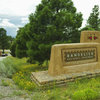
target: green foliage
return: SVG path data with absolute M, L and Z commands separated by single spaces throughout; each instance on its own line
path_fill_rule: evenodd
M 75 42 L 79 42 L 79 40 L 80 34 L 78 29 L 81 27 L 82 21 L 82 15 L 81 13 L 77 13 L 73 3 L 72 0 L 42 0 L 40 4 L 36 7 L 36 10 L 34 14 L 30 14 L 29 19 L 29 23 L 24 26 L 24 27 L 19 29 L 17 33 L 16 39 L 16 43 L 11 46 L 15 47 L 14 51 L 11 50 L 13 55 L 15 55 L 20 58 L 29 56 L 29 62 L 34 63 L 37 61 L 39 61 L 39 63 L 43 63 L 44 60 L 48 60 L 50 59 L 50 55 L 51 47 L 53 44 Z
M 92 31 L 96 30 L 92 28 L 88 25 L 84 27 L 80 30 L 83 31 L 85 31 L 90 30 L 88 31 Z
M 22 65 L 26 65 L 27 64 L 26 60 L 28 59 L 24 58 L 19 60 L 19 59 L 11 57 L 8 57 L 6 58 L 2 61 L 0 61 L 0 74 L 1 74 L 7 77 L 12 77 L 12 75 L 21 69 L 20 66 Z
M 27 76 L 30 76 L 30 73 L 21 72 L 21 71 L 17 73 L 13 76 L 13 79 L 15 83 L 16 84 L 22 89 L 26 90 L 30 90 L 31 91 L 35 89 L 36 88 L 36 84 L 33 82 L 31 82 L 29 77 Z
M 30 72 L 34 71 L 47 70 L 49 61 L 45 61 L 42 65 L 39 65 L 38 61 L 36 64 L 31 64 L 27 63 L 27 58 L 17 59 L 19 58 L 10 57 L 6 57 L 8 58 L 3 59 L 3 61 L 0 61 L 0 74 L 1 74 L 7 77 L 12 77 L 14 73 L 15 75 L 16 72 L 23 71 Z
M 26 50 L 22 50 L 23 47 L 21 47 L 22 45 L 17 44 L 16 47 L 16 52 L 15 50 L 16 57 L 23 58 L 21 57 L 26 57 Z
M 27 59 L 26 58 L 20 59 L 12 57 L 8 57 L 6 58 L 2 61 L 0 63 L 0 74 L 6 76 L 4 77 L 8 77 L 13 78 L 13 79 L 15 83 L 16 84 L 22 89 L 28 90 L 31 91 L 35 89 L 36 88 L 36 84 L 32 82 L 31 83 L 30 75 L 31 77 L 31 72 L 36 71 L 43 70 L 47 70 L 48 62 L 49 61 L 46 61 L 42 64 L 44 65 L 39 65 L 38 61 L 36 64 L 31 64 L 27 63 Z M 3 80 L 2 81 L 2 85 L 4 86 L 8 86 L 9 84 L 10 83 Z
M 13 42 L 15 38 L 11 36 L 7 36 L 7 39 L 9 44 L 8 49 L 10 49 Z
M 92 12 L 89 17 L 87 21 L 88 25 L 92 28 L 96 30 L 99 30 L 100 28 L 100 21 L 99 14 L 100 16 L 99 10 L 99 6 L 97 5 L 96 4 L 92 10 Z
M 9 86 L 10 84 L 10 82 L 8 81 L 2 80 L 2 85 L 5 86 Z
M 30 64 L 21 66 L 20 65 L 21 69 L 19 70 L 23 71 L 27 71 L 30 72 L 34 71 L 34 72 L 47 70 L 48 66 L 49 65 L 43 66 L 45 65 L 33 64 Z
M 70 40 L 73 42 L 79 42 L 79 34 L 78 29 L 81 25 L 82 21 L 82 14 L 80 13 L 76 13 L 76 8 L 74 6 L 72 1 L 71 0 L 65 1 L 67 0 L 49 0 L 51 1 L 46 0 L 42 0 L 41 4 L 38 5 L 36 10 L 35 14 L 31 14 L 29 17 L 30 24 L 30 28 L 32 31 L 32 36 L 31 41 L 27 42 L 28 51 L 28 55 L 30 59 L 30 62 L 34 63 L 32 62 L 35 60 L 42 62 L 45 60 L 49 60 L 50 58 L 50 54 L 51 46 L 57 42 L 62 43 L 64 43 Z M 76 23 L 78 24 L 75 24 Z
M 47 89 L 46 91 L 41 90 L 41 92 L 34 93 L 36 94 L 34 95 L 32 100 L 41 100 L 39 99 L 44 100 L 99 100 L 100 96 L 100 77 L 96 77 L 96 78 L 89 79 L 85 78 L 87 79 L 76 80 L 75 82 L 68 82 L 66 85 L 66 86 L 58 88 L 55 88 L 57 87 L 51 89 Z
M 11 53 L 11 54 L 14 58 L 16 56 L 15 52 L 16 48 L 16 41 L 14 41 L 11 45 L 10 49 Z
M 87 79 L 79 79 L 73 82 L 68 82 L 66 86 L 58 88 L 57 88 L 54 83 L 54 85 L 52 89 L 49 88 L 45 90 L 45 91 L 41 89 L 41 91 L 38 91 L 36 84 L 30 81 L 32 80 L 30 78 L 31 72 L 35 71 L 44 70 L 46 68 L 47 68 L 49 61 L 45 61 L 42 65 L 39 65 L 38 61 L 36 64 L 30 64 L 26 62 L 27 60 L 26 58 L 20 59 L 12 57 L 8 57 L 4 59 L 2 63 L 0 62 L 0 73 L 3 74 L 1 69 L 1 65 L 3 69 L 5 67 L 4 71 L 8 66 L 8 68 L 6 72 L 5 71 L 5 75 L 9 75 L 8 74 L 7 71 L 8 71 L 9 72 L 11 66 L 15 71 L 12 75 L 13 79 L 17 86 L 18 85 L 21 89 L 30 90 L 28 91 L 33 91 L 37 89 L 37 91 L 33 93 L 35 94 L 32 96 L 33 100 L 71 100 L 69 99 L 74 100 L 94 100 L 98 99 L 99 100 L 98 98 L 100 98 L 100 77 L 97 77 L 89 79 L 85 78 Z M 7 86 L 11 84 L 8 81 L 2 80 L 2 85 Z M 5 60 L 6 64 L 4 62 Z M 19 93 L 18 93 L 19 95 L 21 94 Z
M 96 100 L 98 96 L 98 93 L 92 89 L 88 88 L 87 88 L 83 90 L 80 90 L 74 93 L 73 96 L 73 100 Z
M 8 38 L 6 34 L 6 30 L 4 28 L 0 28 L 0 48 L 3 49 L 3 54 L 5 49 L 9 48 L 9 43 Z
M 16 71 L 14 67 L 15 66 L 10 65 L 13 63 L 11 63 L 12 61 L 7 58 L 8 59 L 6 59 L 1 62 L 0 63 L 0 74 L 2 74 L 2 75 L 7 77 L 11 77 Z
M 26 95 L 22 92 L 24 91 L 15 91 L 14 90 L 13 95 L 17 96 L 21 96 Z
M 27 56 L 26 50 L 27 51 L 26 43 L 29 39 L 27 34 L 28 26 L 29 28 L 28 24 L 26 25 L 25 26 L 25 27 L 19 29 L 17 33 L 18 33 L 17 37 L 16 38 L 16 47 L 15 52 L 16 56 L 20 58 L 24 57 L 28 57 Z
M 19 28 L 18 32 L 17 30 L 17 34 L 16 38 L 12 44 L 11 48 L 10 48 L 12 56 L 14 56 L 15 58 L 15 56 L 20 58 L 24 57 L 28 57 L 27 56 L 26 50 L 27 51 L 26 43 L 29 39 L 29 37 L 27 33 L 29 32 L 29 24 L 26 24 L 23 28 Z

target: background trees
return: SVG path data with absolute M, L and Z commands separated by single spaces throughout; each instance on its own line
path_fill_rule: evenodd
M 9 48 L 9 43 L 8 38 L 6 34 L 6 30 L 4 28 L 0 28 L 0 49 L 2 49 L 3 50 L 3 54 L 5 49 Z
M 87 21 L 87 26 L 86 26 L 88 30 L 94 30 L 92 29 L 96 30 L 100 30 L 100 21 L 99 14 L 100 16 L 99 10 L 99 6 L 97 5 L 95 5 L 92 10 L 92 14 L 91 12 L 90 15 Z
M 30 62 L 35 63 L 32 61 L 36 61 L 43 62 L 44 60 L 48 60 L 50 57 L 51 46 L 54 44 L 61 43 L 75 42 L 79 42 L 79 35 L 80 37 L 79 30 L 80 26 L 81 28 L 82 20 L 82 15 L 81 13 L 77 13 L 72 1 L 70 0 L 42 0 L 40 4 L 38 5 L 34 14 L 30 14 L 29 19 L 29 23 L 23 27 L 24 28 L 19 29 L 18 33 L 16 37 L 16 41 L 15 45 L 16 45 L 15 53 L 17 57 L 19 57 L 28 56 Z
M 5 49 L 10 49 L 11 45 L 14 40 L 14 38 L 10 36 L 7 36 L 6 31 L 4 28 L 0 28 L 0 49 L 4 50 L 3 51 L 3 54 Z
M 70 40 L 72 42 L 78 42 L 79 38 L 78 28 L 81 26 L 82 22 L 82 14 L 80 13 L 76 13 L 76 8 L 74 6 L 72 1 L 70 0 L 42 0 L 41 4 L 38 5 L 36 10 L 35 14 L 31 14 L 29 17 L 30 26 L 31 34 L 31 40 L 27 42 L 28 52 L 28 56 L 30 57 L 30 61 L 38 60 L 39 62 L 43 62 L 44 60 L 48 60 L 50 57 L 50 53 L 51 47 L 53 44 L 62 43 L 66 43 Z M 75 38 L 75 35 L 77 39 L 73 39 Z

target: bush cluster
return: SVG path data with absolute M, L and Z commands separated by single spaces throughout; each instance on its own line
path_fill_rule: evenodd
M 3 61 L 0 62 L 0 74 L 4 75 L 6 77 L 13 78 L 13 80 L 15 83 L 16 84 L 22 89 L 29 90 L 33 90 L 36 86 L 36 84 L 35 83 L 31 81 L 30 76 L 31 78 L 31 72 L 43 70 L 45 70 L 49 67 L 48 66 L 49 61 L 44 61 L 44 62 L 41 66 L 37 61 L 36 64 L 31 64 L 27 63 L 27 58 L 17 59 L 19 58 L 10 57 L 5 58 Z
M 21 71 L 16 73 L 16 74 L 13 75 L 13 79 L 16 85 L 17 84 L 22 89 L 31 91 L 34 90 L 36 88 L 36 84 L 34 82 L 31 82 L 31 81 L 29 77 L 30 76 L 30 73 L 29 72 L 26 73 L 25 72 L 21 72 Z M 26 74 L 28 74 L 26 75 Z M 27 76 L 28 75 L 28 76 Z
M 83 90 L 79 90 L 77 91 L 73 94 L 73 100 L 96 100 L 98 96 L 98 93 L 92 89 L 91 88 L 87 88 Z
M 51 47 L 53 44 L 58 44 L 72 42 L 79 42 L 80 33 L 79 30 L 82 24 L 82 15 L 81 13 L 77 13 L 77 11 L 74 5 L 73 4 L 72 0 L 42 0 L 40 4 L 36 7 L 36 10 L 34 14 L 30 14 L 29 19 L 29 23 L 28 23 L 23 27 L 19 28 L 18 32 L 17 30 L 17 35 L 15 40 L 11 48 L 12 55 L 20 58 L 25 57 L 29 57 L 29 61 L 34 64 L 34 60 L 38 61 L 42 63 L 44 60 L 48 60 L 50 59 L 50 55 Z

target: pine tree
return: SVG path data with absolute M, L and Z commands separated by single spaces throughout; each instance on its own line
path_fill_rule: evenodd
M 81 13 L 77 13 L 72 1 L 70 0 L 42 0 L 42 2 L 38 5 L 36 10 L 35 13 L 30 15 L 29 18 L 30 30 L 31 32 L 27 34 L 30 36 L 30 41 L 27 42 L 28 51 L 28 55 L 29 57 L 31 62 L 35 60 L 40 61 L 38 62 L 43 62 L 44 60 L 48 60 L 50 57 L 50 53 L 51 47 L 53 44 L 62 43 L 67 43 L 69 40 L 73 42 L 79 42 L 76 40 L 79 40 L 79 33 L 78 29 L 81 27 L 82 21 L 82 15 Z
M 100 15 L 99 10 L 99 6 L 97 5 L 96 4 L 92 10 L 92 14 L 91 12 L 90 15 L 87 21 L 87 24 L 92 28 L 96 30 L 99 30 L 100 24 L 100 22 L 99 13 Z
M 6 35 L 6 30 L 4 28 L 0 28 L 0 49 L 2 49 L 4 54 L 4 50 L 7 49 L 9 45 L 8 40 L 7 33 Z

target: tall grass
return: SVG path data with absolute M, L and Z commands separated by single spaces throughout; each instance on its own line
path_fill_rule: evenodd
M 4 61 L 0 61 L 0 74 L 1 74 L 7 77 L 12 77 L 12 75 L 19 71 L 26 71 L 30 72 L 34 71 L 47 70 L 48 62 L 46 61 L 41 65 L 38 64 L 40 63 L 32 64 L 31 64 L 27 62 L 27 58 L 23 58 L 21 59 L 13 57 L 9 56 L 11 57 L 8 57 L 4 59 L 2 60 Z
M 67 86 L 61 87 L 57 87 L 59 88 L 54 87 L 53 89 L 49 89 L 44 91 L 44 90 L 39 91 L 41 92 L 36 92 L 32 98 L 32 100 L 100 100 L 100 77 L 96 77 L 96 78 L 87 79 L 87 78 L 85 79 L 77 80 L 74 82 L 70 82 L 65 85 Z
M 0 74 L 4 75 L 2 76 L 10 77 L 19 70 L 20 70 L 21 67 L 20 66 L 28 64 L 26 61 L 28 59 L 24 58 L 19 60 L 18 58 L 8 57 L 4 59 L 2 60 L 4 61 L 0 61 Z
M 52 89 L 45 90 L 45 91 L 43 90 L 35 92 L 33 96 L 32 95 L 32 100 L 94 100 L 98 99 L 99 100 L 98 98 L 100 98 L 100 77 L 98 77 L 100 76 L 89 79 L 88 78 L 84 79 L 76 80 L 75 82 L 71 82 L 67 83 L 65 87 L 62 87 L 58 88 L 54 86 L 54 88 Z M 34 90 L 35 86 L 35 84 L 34 86 L 33 83 L 31 88 L 31 85 L 25 85 L 25 83 L 30 83 L 30 80 L 27 78 L 31 78 L 30 77 L 28 72 L 34 71 L 38 71 L 42 70 L 47 69 L 47 60 L 43 65 L 35 64 L 31 64 L 27 63 L 27 58 L 20 59 L 11 57 L 8 57 L 6 58 L 2 61 L 0 61 L 0 74 L 1 74 L 7 77 L 12 77 L 13 75 L 13 79 L 17 85 L 18 85 L 22 88 L 25 88 L 25 86 L 28 90 Z M 21 73 L 18 71 L 22 71 L 20 72 L 23 73 L 23 74 L 18 74 Z M 25 73 L 23 71 L 24 69 Z M 19 72 L 19 73 L 17 73 L 15 72 Z M 33 87 L 33 89 L 32 88 Z

